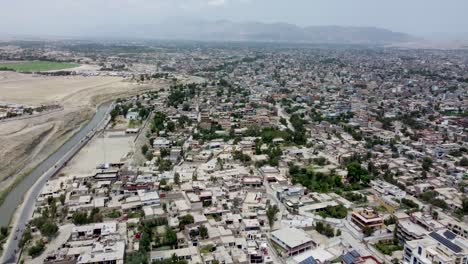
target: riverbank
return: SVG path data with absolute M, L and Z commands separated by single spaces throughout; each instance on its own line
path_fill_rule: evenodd
M 10 192 L 5 202 L 0 208 L 0 215 L 15 215 L 11 231 L 17 237 L 21 237 L 23 232 L 33 213 L 36 200 L 40 192 L 48 179 L 60 171 L 89 141 L 96 133 L 106 125 L 109 120 L 109 112 L 112 107 L 112 103 L 106 103 L 98 107 L 96 113 L 91 120 L 68 141 L 63 145 L 51 156 L 42 163 L 24 180 L 17 186 L 19 192 Z M 2 262 L 14 262 L 16 259 L 16 252 L 19 240 L 10 235 L 5 246 L 5 251 L 3 255 Z M 13 200 L 23 197 L 20 193 L 26 193 L 25 200 Z M 15 207 L 11 208 L 14 202 L 20 203 Z M 15 211 L 18 205 L 20 210 Z

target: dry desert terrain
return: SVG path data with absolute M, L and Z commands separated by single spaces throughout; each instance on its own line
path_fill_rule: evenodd
M 87 120 L 92 117 L 97 105 L 102 102 L 124 96 L 129 96 L 143 90 L 156 89 L 167 84 L 163 81 L 158 81 L 154 83 L 145 85 L 138 85 L 117 77 L 98 77 L 64 76 L 59 77 L 39 76 L 9 72 L 0 72 L 0 102 L 5 102 L 38 105 L 49 103 L 58 103 L 63 106 L 63 110 L 20 120 L 0 121 L 0 140 L 1 144 L 0 153 L 0 191 L 14 182 L 15 178 L 31 169 L 48 156 L 64 142 Z

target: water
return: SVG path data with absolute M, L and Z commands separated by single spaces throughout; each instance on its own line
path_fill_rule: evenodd
M 25 194 L 38 180 L 40 181 L 39 185 L 42 187 L 48 179 L 46 177 L 40 178 L 44 173 L 52 167 L 71 150 L 71 149 L 79 144 L 83 138 L 100 124 L 106 117 L 112 102 L 108 102 L 99 106 L 94 116 L 80 131 L 75 134 L 54 153 L 41 163 L 27 176 L 17 185 L 10 192 L 0 207 L 0 226 L 7 226 L 9 223 L 16 209 L 22 202 Z M 28 202 L 27 206 L 33 206 L 34 202 L 42 188 L 34 188 L 31 194 L 31 201 L 25 201 Z M 27 221 L 30 219 L 21 219 L 21 215 L 19 221 Z

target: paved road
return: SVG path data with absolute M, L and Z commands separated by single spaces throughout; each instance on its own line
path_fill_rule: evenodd
M 107 103 L 100 106 L 91 121 L 86 125 L 68 141 L 63 145 L 53 154 L 43 162 L 24 180 L 8 195 L 4 203 L 0 207 L 1 225 L 7 225 L 14 213 L 17 207 L 20 206 L 17 217 L 12 225 L 11 233 L 4 247 L 4 252 L 0 263 L 16 263 L 17 257 L 18 244 L 21 237 L 26 226 L 33 214 L 36 200 L 43 187 L 49 178 L 57 173 L 96 133 L 101 128 L 107 123 L 109 114 L 112 107 L 112 103 Z M 24 193 L 28 193 L 22 204 Z

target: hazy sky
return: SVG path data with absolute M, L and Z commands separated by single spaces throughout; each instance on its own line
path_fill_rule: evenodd
M 0 16 L 3 20 L 0 24 L 0 33 L 19 34 L 33 34 L 74 36 L 83 35 L 96 29 L 117 28 L 121 25 L 130 25 L 155 24 L 159 22 L 174 19 L 218 20 L 225 19 L 236 21 L 282 22 L 292 23 L 303 26 L 314 25 L 375 26 L 422 36 L 437 36 L 464 37 L 468 35 L 468 0 L 0 0 Z

